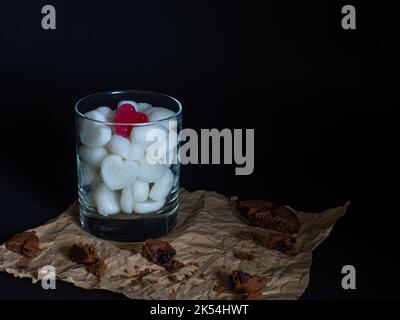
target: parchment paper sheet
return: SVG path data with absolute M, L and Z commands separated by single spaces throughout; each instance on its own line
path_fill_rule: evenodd
M 41 253 L 30 261 L 18 254 L 7 250 L 3 244 L 0 248 L 0 271 L 5 271 L 17 277 L 30 277 L 34 282 L 38 281 L 38 271 L 42 266 L 51 265 L 56 268 L 57 280 L 65 281 L 86 289 L 103 289 L 121 293 L 130 298 L 137 299 L 237 299 L 241 297 L 228 291 L 219 294 L 212 289 L 228 282 L 228 274 L 238 268 L 251 274 L 270 277 L 271 281 L 263 292 L 263 299 L 298 299 L 308 285 L 313 250 L 327 237 L 338 218 L 344 215 L 348 205 L 334 209 L 330 209 L 318 214 L 298 212 L 302 226 L 300 232 L 295 236 L 297 240 L 295 254 L 291 256 L 264 247 L 252 241 L 241 240 L 235 235 L 241 230 L 252 230 L 260 235 L 274 232 L 262 228 L 245 225 L 239 217 L 234 204 L 226 197 L 215 192 L 201 191 L 190 192 L 182 190 L 180 196 L 179 222 L 175 230 L 161 239 L 169 241 L 177 251 L 177 259 L 186 265 L 175 273 L 178 282 L 174 283 L 169 280 L 169 273 L 162 268 L 149 262 L 139 254 L 132 252 L 127 244 L 124 249 L 118 244 L 93 237 L 82 230 L 78 222 L 78 206 L 75 202 L 68 210 L 49 222 L 34 229 L 41 242 Z M 99 256 L 104 259 L 109 271 L 101 280 L 87 272 L 86 268 L 69 260 L 67 254 L 71 245 L 78 242 L 91 243 L 95 246 Z M 251 261 L 242 261 L 234 256 L 234 252 L 244 251 L 254 255 L 255 259 Z M 140 243 L 131 244 L 131 248 L 140 247 Z

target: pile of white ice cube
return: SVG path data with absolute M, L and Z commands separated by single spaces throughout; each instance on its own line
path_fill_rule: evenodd
M 175 113 L 167 108 L 159 107 L 154 107 L 146 103 L 137 103 L 133 101 L 120 101 L 115 111 L 105 105 L 86 113 L 79 121 L 79 134 L 81 143 L 78 149 L 78 161 L 79 183 L 88 193 L 88 199 L 101 215 L 107 216 L 123 212 L 129 214 L 133 213 L 144 214 L 157 211 L 163 207 L 173 186 L 178 181 L 172 170 L 171 164 L 176 163 L 178 137 L 177 132 L 177 124 L 174 118 Z M 116 133 L 116 125 L 114 125 L 114 114 L 120 106 L 125 104 L 130 104 L 139 112 L 146 114 L 149 122 L 138 125 L 133 125 L 129 137 L 125 137 Z

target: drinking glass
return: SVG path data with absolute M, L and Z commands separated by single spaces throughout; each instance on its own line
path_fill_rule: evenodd
M 112 91 L 97 93 L 81 99 L 75 104 L 76 126 L 76 147 L 80 220 L 82 228 L 93 235 L 110 240 L 130 242 L 159 237 L 171 231 L 176 225 L 178 217 L 180 164 L 178 157 L 180 145 L 178 136 L 181 129 L 182 109 L 180 102 L 174 98 L 157 92 L 134 90 Z M 123 104 L 131 104 L 134 108 L 134 119 L 143 119 L 131 122 L 115 117 L 117 107 L 130 109 Z

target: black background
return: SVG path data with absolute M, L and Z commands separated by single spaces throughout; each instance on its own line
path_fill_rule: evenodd
M 303 299 L 368 299 L 399 298 L 399 264 L 396 260 L 398 239 L 397 180 L 397 117 L 394 111 L 398 105 L 399 79 L 398 20 L 395 8 L 387 3 L 324 1 L 178 1 L 145 0 L 141 1 L 9 1 L 1 5 L 0 17 L 1 117 L 1 205 L 0 242 L 4 241 L 15 233 L 40 224 L 66 209 L 76 198 L 75 139 L 73 105 L 80 98 L 94 92 L 112 89 L 146 89 L 163 92 L 178 98 L 184 106 L 183 125 L 190 128 L 255 128 L 255 172 L 249 176 L 234 176 L 234 166 L 210 165 L 186 166 L 182 168 L 181 185 L 190 190 L 207 189 L 244 198 L 267 198 L 306 211 L 318 211 L 353 201 L 346 215 L 339 221 L 330 237 L 315 251 L 309 285 Z M 0 278 L 0 298 L 77 299 L 119 299 L 123 296 L 100 291 L 87 291 L 59 282 L 56 290 L 46 291 L 26 280 L 17 280 L 2 272 Z M 57 30 L 47 32 L 41 28 L 41 7 L 46 4 L 55 5 L 57 12 Z M 354 4 L 357 10 L 357 30 L 346 31 L 341 28 L 341 9 L 344 4 Z M 342 265 L 353 264 L 357 271 L 357 290 L 344 291 L 340 286 Z

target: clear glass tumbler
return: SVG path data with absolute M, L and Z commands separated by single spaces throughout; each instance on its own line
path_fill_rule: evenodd
M 131 91 L 112 91 L 93 94 L 78 101 L 75 106 L 78 185 L 81 224 L 83 229 L 96 236 L 115 241 L 142 241 L 148 238 L 157 238 L 171 231 L 176 225 L 178 217 L 180 165 L 178 159 L 180 145 L 178 137 L 181 127 L 182 108 L 179 100 L 157 92 L 133 90 Z

